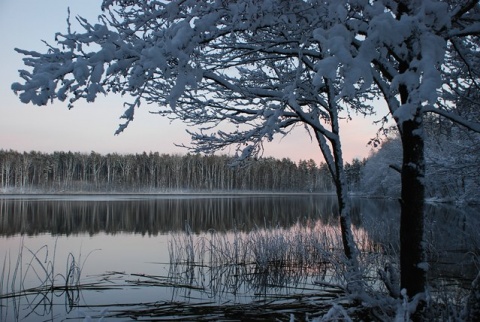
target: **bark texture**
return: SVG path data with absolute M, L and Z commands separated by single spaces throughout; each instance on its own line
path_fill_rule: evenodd
M 401 288 L 406 290 L 409 297 L 424 292 L 426 283 L 426 276 L 427 266 L 424 248 L 424 200 L 425 194 L 424 177 L 425 171 L 424 148 L 424 142 L 422 134 L 422 117 L 418 115 L 414 120 L 404 122 L 402 128 L 403 162 L 401 175 L 402 179 L 401 204 L 400 243 L 401 247 L 400 254 L 401 284 Z

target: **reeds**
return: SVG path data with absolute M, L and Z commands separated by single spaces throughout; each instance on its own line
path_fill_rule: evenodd
M 185 233 L 172 234 L 169 243 L 169 251 L 171 267 L 170 275 L 183 283 L 188 283 L 210 291 L 210 296 L 215 297 L 230 294 L 236 296 L 250 294 L 257 296 L 278 292 L 319 290 L 313 283 L 321 280 L 326 285 L 339 285 L 342 278 L 336 266 L 343 262 L 342 244 L 338 232 L 330 226 L 323 225 L 318 222 L 299 223 L 287 229 L 281 227 L 265 228 L 258 227 L 249 232 L 243 232 L 236 229 L 224 233 L 213 230 L 199 234 L 192 234 L 190 227 L 186 225 Z
M 33 250 L 25 246 L 22 240 L 15 263 L 13 264 L 9 255 L 5 257 L 4 263 L 2 267 L 0 287 L 0 320 L 18 320 L 20 307 L 30 312 L 25 315 L 27 317 L 32 314 L 43 316 L 47 316 L 51 314 L 54 303 L 54 298 L 65 294 L 65 305 L 68 311 L 75 307 L 80 298 L 80 289 L 85 286 L 81 284 L 81 280 L 83 267 L 91 251 L 82 262 L 81 253 L 76 257 L 73 253 L 69 253 L 65 265 L 65 273 L 57 272 L 56 258 L 57 256 L 57 241 L 55 241 L 52 252 L 46 244 L 35 250 Z M 3 303 L 5 301 L 12 301 L 12 305 L 7 305 Z M 9 312 L 5 308 L 12 308 L 14 312 Z
M 34 314 L 53 320 L 54 297 L 64 296 L 67 316 L 72 309 L 86 309 L 93 318 L 106 317 L 139 319 L 145 317 L 154 319 L 203 320 L 260 320 L 274 317 L 278 320 L 314 318 L 324 314 L 341 315 L 346 312 L 352 316 L 361 312 L 361 306 L 343 311 L 351 302 L 343 287 L 345 283 L 345 264 L 340 233 L 337 228 L 315 221 L 308 221 L 298 222 L 290 228 L 274 227 L 259 227 L 247 232 L 235 228 L 226 232 L 211 230 L 196 235 L 187 223 L 184 232 L 172 234 L 168 244 L 170 259 L 169 271 L 165 276 L 130 273 L 108 272 L 95 278 L 93 283 L 85 283 L 82 279 L 82 271 L 88 256 L 83 261 L 81 255 L 68 254 L 64 269 L 58 262 L 56 242 L 53 248 L 43 246 L 33 251 L 22 244 L 16 261 L 5 258 L 1 271 L 0 292 L 0 320 L 20 320 L 20 307 Z M 386 318 L 392 317 L 397 302 L 393 299 L 386 303 L 387 292 L 379 281 L 377 271 L 391 257 L 383 253 L 382 245 L 373 244 L 365 230 L 353 228 L 354 233 L 360 252 L 360 261 L 363 278 L 370 278 L 371 295 L 364 309 Z M 143 287 L 163 288 L 172 292 L 170 301 L 156 298 L 157 302 L 114 304 L 105 303 L 87 306 L 79 302 L 84 290 L 100 291 L 137 289 Z M 327 310 L 335 303 L 341 303 L 337 311 Z M 3 305 L 2 301 L 13 301 L 14 305 Z
M 341 240 L 331 226 L 318 225 L 307 227 L 298 224 L 288 229 L 279 227 L 269 228 L 257 228 L 249 232 L 242 232 L 236 229 L 225 233 L 209 230 L 208 232 L 195 235 L 187 225 L 185 232 L 172 234 L 169 243 L 170 260 L 172 264 L 186 264 L 193 263 L 210 266 L 255 264 L 259 270 L 266 270 L 273 266 L 282 267 L 314 267 L 331 260 L 332 254 L 341 251 Z

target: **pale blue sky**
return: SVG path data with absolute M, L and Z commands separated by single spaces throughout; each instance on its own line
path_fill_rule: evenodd
M 45 52 L 45 46 L 41 40 L 53 43 L 55 31 L 66 31 L 67 6 L 73 15 L 80 15 L 94 22 L 100 11 L 101 0 L 0 0 L 0 29 L 1 35 L 0 58 L 0 149 L 11 149 L 23 152 L 33 150 L 47 152 L 60 151 L 136 153 L 155 151 L 162 153 L 188 153 L 185 149 L 175 147 L 174 143 L 189 145 L 189 136 L 184 132 L 185 127 L 179 120 L 171 123 L 167 119 L 148 113 L 149 107 L 145 106 L 136 112 L 135 119 L 123 133 L 118 136 L 112 135 L 121 121 L 119 117 L 123 111 L 121 97 L 109 96 L 92 103 L 78 102 L 73 110 L 68 110 L 67 103 L 59 102 L 42 107 L 22 104 L 10 89 L 11 82 L 20 81 L 17 70 L 23 68 L 22 56 L 14 51 L 14 47 Z M 294 161 L 313 158 L 317 163 L 323 160 L 316 144 L 312 142 L 304 130 L 299 128 L 285 138 L 279 138 L 265 146 L 265 156 L 272 156 L 278 158 L 288 157 Z M 345 160 L 348 161 L 355 157 L 366 157 L 371 149 L 365 145 L 369 138 L 375 135 L 375 127 L 371 125 L 371 120 L 358 119 L 343 126 L 342 132 Z

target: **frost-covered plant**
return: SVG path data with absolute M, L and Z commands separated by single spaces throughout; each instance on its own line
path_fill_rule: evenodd
M 341 235 L 338 229 L 330 225 L 325 225 L 320 221 L 303 223 L 298 223 L 288 229 L 280 227 L 256 228 L 248 232 L 242 232 L 235 229 L 226 233 L 212 230 L 196 235 L 186 232 L 173 234 L 169 242 L 169 249 L 171 269 L 171 275 L 179 278 L 186 273 L 187 282 L 198 286 L 198 282 L 206 279 L 198 277 L 207 274 L 215 281 L 215 288 L 228 287 L 228 285 L 221 286 L 216 284 L 229 284 L 228 280 L 221 283 L 215 280 L 219 273 L 222 279 L 229 279 L 228 274 L 233 274 L 240 280 L 248 280 L 255 287 L 259 287 L 263 285 L 281 286 L 294 280 L 303 280 L 309 277 L 315 277 L 319 284 L 327 284 L 334 283 L 342 287 L 349 282 L 348 276 L 349 272 L 348 265 L 342 256 L 342 244 Z M 383 255 L 377 253 L 379 247 L 371 241 L 365 231 L 357 228 L 354 232 L 356 242 L 359 246 L 362 273 L 372 279 L 374 285 L 377 267 L 387 258 L 380 259 Z M 373 285 L 369 288 L 379 287 Z

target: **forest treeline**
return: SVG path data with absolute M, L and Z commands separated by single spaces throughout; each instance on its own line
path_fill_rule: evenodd
M 174 155 L 154 153 L 130 154 L 108 154 L 104 155 L 97 153 L 62 152 L 46 153 L 32 151 L 23 153 L 10 150 L 0 150 L 0 189 L 4 192 L 149 192 L 176 191 L 240 191 L 329 192 L 334 190 L 332 180 L 327 168 L 324 164 L 318 166 L 313 160 L 296 162 L 287 159 L 261 158 L 242 167 L 232 167 L 233 157 L 222 155 Z
M 198 154 L 176 155 L 162 154 L 155 152 L 136 154 L 109 154 L 70 152 L 43 153 L 39 152 L 20 152 L 9 150 L 0 150 L 0 193 L 57 192 L 154 192 L 207 191 L 254 191 L 289 192 L 334 192 L 334 185 L 325 163 L 316 164 L 314 160 L 303 160 L 296 163 L 289 159 L 260 158 L 240 167 L 233 167 L 234 158 L 226 155 L 202 155 Z M 426 181 L 426 197 L 444 201 L 477 203 L 480 198 L 480 137 L 443 123 L 430 125 L 426 128 L 428 134 L 428 147 L 425 151 L 427 164 Z M 349 163 L 345 163 L 345 169 L 349 191 L 368 196 L 398 198 L 400 194 L 400 176 L 397 171 L 402 153 L 400 139 L 395 131 L 365 160 L 354 159 Z

